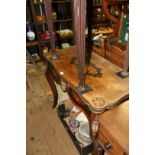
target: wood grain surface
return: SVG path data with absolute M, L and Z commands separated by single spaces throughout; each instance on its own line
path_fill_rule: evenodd
M 53 102 L 52 95 L 52 93 L 44 75 L 45 71 L 41 69 L 41 70 L 31 72 L 27 74 L 27 82 L 29 86 L 29 88 L 27 88 L 27 120 L 26 119 L 27 124 L 26 131 L 27 131 L 26 148 L 26 154 L 29 155 L 79 155 L 79 154 L 73 143 L 70 138 L 60 121 L 57 115 L 56 109 L 54 109 L 53 111 L 51 102 Z
M 100 126 L 98 138 L 101 142 L 103 144 L 105 143 L 103 142 L 108 142 L 113 143 L 113 147 L 116 151 L 113 152 L 115 152 L 115 155 L 117 150 L 118 154 L 118 155 L 124 152 L 127 154 L 128 154 L 129 150 L 129 101 L 125 101 L 124 103 L 104 113 L 99 115 L 98 117 L 99 123 L 100 121 Z
M 106 107 L 111 105 L 117 101 L 124 96 L 128 94 L 128 85 L 129 80 L 128 77 L 123 79 L 117 76 L 116 73 L 123 70 L 121 68 L 115 65 L 108 61 L 104 58 L 94 53 L 93 53 L 92 57 L 91 62 L 101 69 L 103 74 L 101 78 L 97 77 L 93 77 L 88 75 L 86 77 L 86 81 L 85 83 L 91 87 L 92 91 L 89 92 L 82 95 L 82 96 L 90 106 L 92 109 L 96 109 L 99 111 L 101 111 Z M 51 61 L 50 59 L 51 55 L 46 55 L 46 59 L 53 65 L 57 72 L 62 72 L 64 73 L 63 77 L 72 84 L 74 88 L 78 86 L 78 78 L 77 80 L 78 74 L 77 69 L 74 64 L 70 63 L 72 56 L 76 56 L 75 47 L 71 47 L 70 49 L 63 50 L 59 50 L 59 58 L 60 59 Z M 101 98 L 104 100 L 104 104 L 100 105 L 94 104 L 93 101 L 96 97 Z

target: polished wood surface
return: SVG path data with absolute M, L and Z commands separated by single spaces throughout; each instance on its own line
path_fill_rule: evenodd
M 99 123 L 100 121 L 100 126 L 99 133 L 97 138 L 101 145 L 104 147 L 104 143 L 111 143 L 112 145 L 111 149 L 108 150 L 110 151 L 106 151 L 111 155 L 111 154 L 115 154 L 119 155 L 124 153 L 124 151 L 127 155 L 129 151 L 128 148 L 129 150 L 129 101 L 126 101 L 120 105 L 106 112 L 99 115 L 98 118 Z
M 90 86 L 93 90 L 84 94 L 81 94 L 82 99 L 85 101 L 85 104 L 88 104 L 91 109 L 99 112 L 103 112 L 105 109 L 105 107 L 108 107 L 115 103 L 125 96 L 128 98 L 128 77 L 123 79 L 116 75 L 116 73 L 122 70 L 122 69 L 111 63 L 105 59 L 94 53 L 93 53 L 91 61 L 93 63 L 98 67 L 101 68 L 103 74 L 101 78 L 97 77 L 93 77 L 88 75 L 86 77 L 86 84 Z M 49 64 L 53 66 L 59 74 L 59 72 L 63 72 L 65 74 L 61 77 L 68 82 L 69 82 L 70 86 L 76 88 L 78 85 L 77 73 L 77 69 L 75 65 L 70 63 L 72 56 L 76 56 L 75 47 L 71 47 L 70 49 L 63 50 L 59 50 L 59 59 L 57 60 L 50 61 L 51 55 L 49 54 L 44 57 L 48 60 Z M 96 97 L 101 98 L 105 101 L 103 103 L 99 105 L 96 103 L 94 105 L 93 101 Z

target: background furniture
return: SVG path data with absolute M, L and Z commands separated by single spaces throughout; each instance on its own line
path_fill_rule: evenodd
M 101 38 L 100 43 L 100 47 L 95 47 L 94 50 L 97 53 L 106 58 L 110 61 L 119 66 L 126 72 L 128 72 L 129 67 L 128 64 L 128 45 L 129 27 L 129 16 L 128 12 L 129 12 L 128 6 L 129 2 L 128 0 L 121 0 L 123 1 L 117 0 L 111 1 L 107 0 L 103 0 L 102 3 L 103 10 L 108 19 L 113 23 L 113 27 L 114 31 L 106 38 Z
M 30 42 L 27 38 L 26 41 L 26 45 L 31 54 L 36 53 L 40 56 L 41 60 L 43 57 L 43 50 L 45 46 L 50 50 L 51 49 L 50 40 L 50 35 L 48 29 L 48 25 L 45 12 L 45 8 L 44 1 L 42 0 L 27 0 L 26 5 L 29 11 L 27 11 L 27 14 L 26 31 L 28 31 L 30 27 L 34 32 L 35 34 L 35 40 L 31 41 Z M 61 1 L 53 0 L 51 1 L 50 2 L 50 6 L 52 11 L 50 14 L 51 20 L 53 20 L 52 24 L 54 32 L 54 41 L 56 48 L 62 48 L 62 44 L 65 43 L 69 43 L 70 45 L 74 45 L 74 37 L 72 20 L 72 16 L 71 11 L 72 5 L 71 0 L 67 0 Z M 67 31 L 67 30 L 62 32 L 62 30 L 66 30 L 64 29 L 68 29 L 72 31 Z
M 93 22 L 92 27 L 95 28 L 99 29 L 101 27 L 106 27 L 111 26 L 111 21 L 106 17 L 102 7 L 102 0 L 93 0 Z

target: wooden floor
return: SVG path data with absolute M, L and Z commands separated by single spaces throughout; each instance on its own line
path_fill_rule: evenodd
M 27 88 L 27 111 L 26 109 L 27 115 L 27 137 L 26 144 L 27 144 L 26 148 L 27 152 L 26 155 L 79 155 L 78 151 L 77 150 L 66 131 L 60 121 L 58 117 L 55 109 L 53 110 L 51 106 L 52 100 L 52 94 L 44 76 L 45 71 L 44 67 L 40 67 L 42 68 L 38 70 L 34 69 L 27 69 L 27 83 L 29 86 L 29 88 Z M 43 66 L 42 63 L 41 66 Z

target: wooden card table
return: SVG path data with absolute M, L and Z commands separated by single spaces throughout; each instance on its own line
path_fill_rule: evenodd
M 78 78 L 77 80 L 78 74 L 77 69 L 75 65 L 71 63 L 71 59 L 76 56 L 75 47 L 71 47 L 70 49 L 60 50 L 59 49 L 58 56 L 59 54 L 59 59 L 55 60 L 51 60 L 51 55 L 49 54 L 44 57 L 47 61 L 47 69 L 46 74 L 47 74 L 55 81 L 59 84 L 60 84 L 61 79 L 67 83 L 68 87 L 77 93 L 78 95 L 87 106 L 92 110 L 96 112 L 102 112 L 106 109 L 121 102 L 126 99 L 128 99 L 128 76 L 127 78 L 123 78 L 119 77 L 116 73 L 120 72 L 122 68 L 120 68 L 108 61 L 104 58 L 94 53 L 93 53 L 92 57 L 91 62 L 101 69 L 101 73 L 102 73 L 101 77 L 95 77 L 87 75 L 86 76 L 86 85 L 90 85 L 89 86 L 92 90 L 86 93 L 82 94 L 78 91 Z M 95 102 L 98 100 L 103 101 L 101 102 Z
M 90 134 L 92 138 L 96 143 L 97 135 L 101 135 L 103 137 L 101 134 L 107 134 L 101 130 L 108 129 L 103 125 L 108 126 L 108 122 L 111 122 L 110 127 L 111 129 L 117 126 L 122 128 L 121 123 L 125 123 L 123 121 L 119 124 L 115 118 L 113 120 L 112 117 L 115 117 L 115 113 L 111 115 L 110 111 L 123 104 L 125 106 L 124 101 L 128 100 L 129 96 L 128 85 L 128 77 L 124 78 L 120 77 L 116 74 L 122 70 L 122 69 L 108 61 L 104 58 L 94 53 L 92 54 L 91 63 L 93 65 L 88 68 L 89 72 L 95 72 L 93 66 L 101 70 L 99 76 L 93 76 L 93 74 L 89 74 L 85 75 L 85 83 L 91 90 L 85 93 L 81 93 L 78 88 L 78 72 L 76 64 L 71 63 L 72 57 L 76 57 L 76 53 L 75 46 L 67 49 L 59 50 L 58 53 L 58 59 L 54 60 L 51 59 L 51 54 L 49 53 L 45 55 L 45 59 L 47 63 L 47 69 L 45 74 L 48 82 L 52 90 L 54 98 L 54 102 L 53 107 L 56 107 L 58 99 L 58 93 L 56 89 L 55 82 L 60 85 L 63 90 L 67 92 L 74 104 L 82 109 L 86 115 L 89 121 L 90 125 Z M 117 111 L 120 112 L 121 117 L 120 119 L 126 119 L 126 115 L 124 118 L 124 111 L 123 113 L 124 107 Z M 121 130 L 116 130 L 116 135 L 121 135 Z M 105 142 L 105 140 L 99 137 L 99 143 Z M 117 138 L 116 139 L 117 143 L 121 143 Z M 113 142 L 113 136 L 116 136 L 112 134 L 111 138 Z M 109 155 L 119 155 L 113 153 Z M 98 145 L 102 148 L 102 144 Z M 105 112 L 105 117 L 103 116 Z M 98 130 L 100 132 L 97 134 Z M 119 114 L 118 117 L 119 120 Z M 128 139 L 125 140 L 128 141 Z

